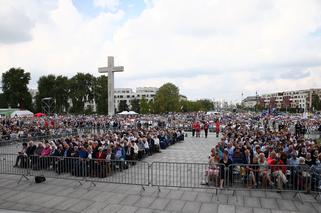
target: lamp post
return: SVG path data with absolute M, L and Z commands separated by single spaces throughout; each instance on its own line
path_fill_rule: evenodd
M 258 94 L 256 90 L 256 99 L 255 112 L 257 112 L 258 102 Z

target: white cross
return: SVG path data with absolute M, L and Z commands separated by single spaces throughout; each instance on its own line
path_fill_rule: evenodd
M 109 66 L 105 67 L 98 68 L 98 72 L 101 73 L 108 73 L 108 115 L 114 115 L 115 111 L 115 109 L 114 104 L 115 106 L 114 99 L 114 72 L 122 72 L 124 71 L 124 67 L 123 66 L 119 66 L 115 67 L 114 64 L 114 57 L 112 56 L 108 56 L 108 65 Z

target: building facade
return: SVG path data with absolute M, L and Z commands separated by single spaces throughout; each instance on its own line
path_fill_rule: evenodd
M 260 96 L 250 96 L 246 98 L 242 101 L 242 105 L 251 107 L 249 106 L 255 107 L 256 104 L 260 105 L 265 108 L 272 108 L 281 109 L 281 108 L 285 109 L 287 108 L 298 109 L 301 111 L 307 111 L 312 109 L 312 97 L 314 93 L 320 97 L 321 97 L 321 89 L 305 89 L 307 90 L 302 90 L 288 91 L 272 93 L 268 94 L 264 94 Z
M 118 107 L 120 102 L 122 101 L 126 101 L 126 103 L 129 107 L 130 109 L 131 105 L 131 100 L 137 99 L 140 100 L 143 98 L 144 98 L 148 101 L 154 100 L 155 95 L 158 90 L 158 88 L 154 87 L 137 87 L 135 92 L 130 88 L 116 88 L 114 89 L 115 105 L 116 110 L 118 111 Z
M 255 108 L 255 107 L 257 103 L 257 99 L 259 99 L 255 96 L 249 96 L 245 98 L 242 102 L 242 106 L 246 108 Z

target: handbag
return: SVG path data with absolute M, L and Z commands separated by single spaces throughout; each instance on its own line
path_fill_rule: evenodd
M 35 176 L 35 183 L 41 183 L 47 180 L 46 179 L 43 175 L 39 176 Z

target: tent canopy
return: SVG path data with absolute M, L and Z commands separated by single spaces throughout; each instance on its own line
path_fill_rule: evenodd
M 15 116 L 20 117 L 29 117 L 34 115 L 31 111 L 27 110 L 18 110 L 13 112 L 12 112 L 10 116 L 11 117 L 17 117 Z
M 134 115 L 139 114 L 133 111 L 123 111 L 117 114 L 120 115 Z

